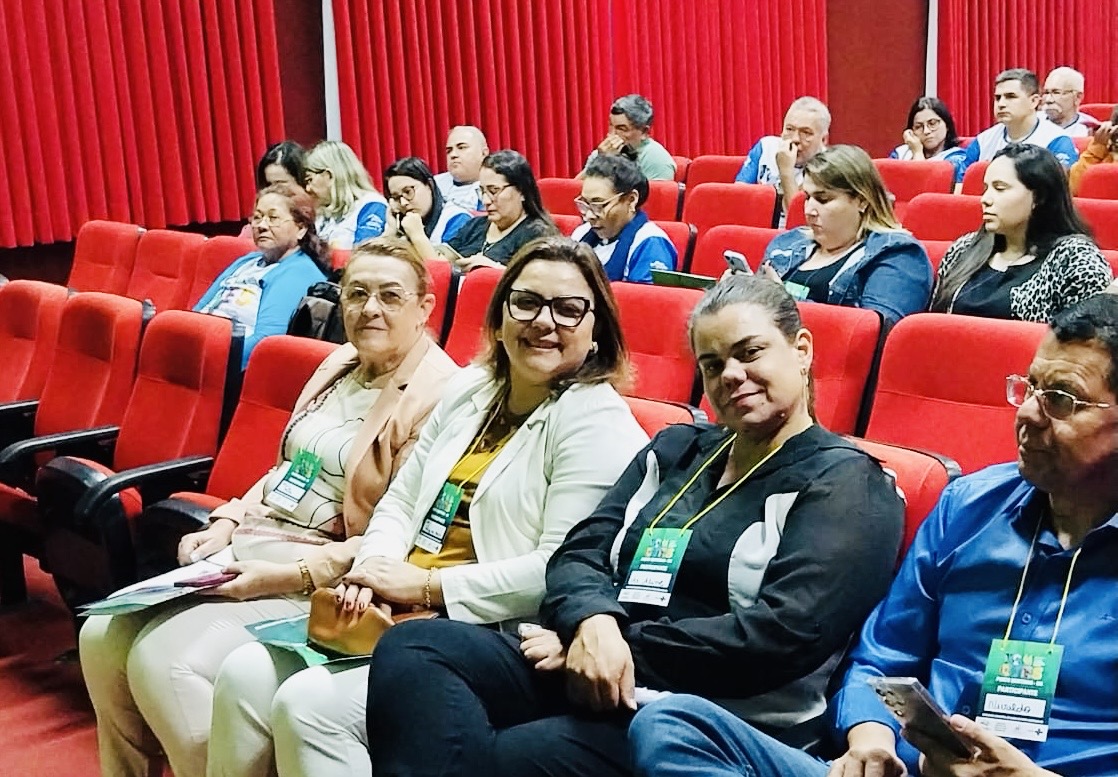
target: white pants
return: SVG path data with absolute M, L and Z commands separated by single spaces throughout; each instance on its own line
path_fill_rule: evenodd
M 236 648 L 223 663 L 215 683 L 212 726 L 207 777 L 263 777 L 277 773 L 283 777 L 371 777 L 366 730 L 367 663 L 356 666 L 351 662 L 307 668 L 294 654 L 254 642 Z
M 82 670 L 96 713 L 102 774 L 106 777 L 145 777 L 160 758 L 160 745 L 176 777 L 200 777 L 205 773 L 214 693 L 213 684 L 224 659 L 236 648 L 253 640 L 244 625 L 266 619 L 288 617 L 310 611 L 308 598 L 296 596 L 245 601 L 209 600 L 194 596 L 126 615 L 89 617 L 81 631 L 79 641 Z

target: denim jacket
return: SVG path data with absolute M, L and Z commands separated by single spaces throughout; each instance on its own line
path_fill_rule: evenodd
M 831 281 L 827 303 L 871 309 L 880 312 L 889 328 L 906 315 L 926 310 L 930 297 L 933 283 L 932 268 L 924 247 L 907 232 L 869 232 L 865 242 L 865 250 L 860 259 L 851 266 L 841 270 Z M 764 258 L 783 279 L 804 263 L 816 244 L 809 229 L 798 227 L 776 236 L 766 250 Z

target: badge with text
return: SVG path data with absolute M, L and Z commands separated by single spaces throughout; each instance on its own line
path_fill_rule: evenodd
M 691 529 L 665 528 L 646 529 L 642 535 L 624 585 L 618 595 L 618 601 L 664 606 L 668 604 L 684 554 L 692 534 Z
M 447 530 L 453 520 L 463 496 L 463 488 L 450 482 L 445 482 L 433 506 L 425 519 L 415 542 L 415 546 L 432 554 L 438 554 L 442 547 Z
M 293 513 L 300 501 L 311 488 L 322 466 L 322 461 L 320 457 L 308 451 L 300 449 L 292 460 L 286 473 L 279 482 L 263 499 L 266 504 L 289 513 Z
M 804 285 L 789 281 L 785 281 L 783 285 L 788 293 L 795 299 L 798 301 L 802 301 L 807 300 L 810 293 L 810 288 Z
M 1056 644 L 1001 639 L 993 641 L 986 665 L 976 721 L 990 731 L 1002 737 L 1042 742 L 1047 740 L 1049 719 L 1064 647 Z

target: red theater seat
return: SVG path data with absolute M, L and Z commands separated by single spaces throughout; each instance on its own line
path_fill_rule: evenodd
M 574 203 L 574 199 L 581 195 L 582 187 L 582 181 L 577 179 L 555 178 L 542 178 L 537 181 L 543 203 L 547 211 L 553 214 L 578 215 L 578 211 Z
M 950 162 L 939 160 L 920 160 L 874 159 L 873 162 L 887 189 L 895 198 L 894 206 L 906 204 L 916 196 L 923 193 L 951 193 L 953 189 L 955 168 Z
M 123 295 L 132 273 L 138 241 L 144 230 L 136 225 L 102 220 L 94 220 L 85 223 L 78 232 L 73 261 L 67 283 L 69 287 L 77 291 L 97 291 Z
M 787 209 L 784 227 L 787 229 L 791 229 L 807 225 L 806 224 L 805 210 L 806 196 L 804 192 L 801 190 L 795 193 L 792 198 Z
M 565 236 L 570 237 L 573 233 L 584 221 L 582 217 L 573 215 L 554 213 L 550 214 L 560 231 Z
M 635 397 L 624 397 L 635 419 L 650 438 L 667 426 L 680 423 L 693 423 L 696 419 L 694 409 L 686 405 Z
M 700 238 L 707 229 L 722 224 L 736 224 L 768 228 L 772 227 L 777 199 L 774 187 L 761 185 L 704 183 L 690 188 L 684 206 L 682 221 L 696 225 Z
M 920 241 L 925 248 L 932 266 L 934 274 L 938 272 L 939 267 L 947 251 L 954 241 L 948 240 L 922 240 Z
M 985 180 L 984 182 L 985 171 L 990 162 L 982 159 L 971 164 L 965 171 L 960 193 L 964 195 L 976 196 L 980 196 L 984 193 L 985 187 Z
M 1090 104 L 1081 104 L 1080 111 L 1089 115 L 1101 122 L 1109 121 L 1115 107 L 1115 103 L 1094 103 Z
M 1088 167 L 1080 179 L 1076 196 L 1091 199 L 1099 199 L 1118 200 L 1118 164 L 1112 163 L 1100 163 Z
M 683 186 L 675 181 L 656 180 L 649 182 L 649 196 L 643 207 L 650 219 L 658 221 L 672 221 L 679 220 L 682 208 Z
M 687 339 L 686 326 L 690 313 L 702 295 L 701 290 L 619 282 L 612 285 L 619 309 L 620 320 L 637 377 L 629 393 L 644 398 L 686 403 L 690 401 L 695 383 L 696 364 Z
M 466 365 L 480 352 L 484 344 L 484 322 L 486 310 L 503 270 L 495 268 L 481 267 L 469 272 L 461 285 L 455 307 L 453 319 L 444 347 L 445 352 L 460 365 Z
M 138 242 L 132 274 L 123 295 L 140 300 L 150 300 L 157 311 L 187 308 L 195 269 L 190 265 L 197 260 L 197 250 L 207 240 L 203 235 L 162 229 L 146 230 Z
M 905 214 L 904 225 L 917 239 L 925 240 L 953 241 L 962 235 L 978 230 L 982 224 L 982 205 L 978 196 L 942 194 L 920 194 L 910 202 Z
M 38 281 L 14 280 L 0 287 L 0 403 L 38 398 L 44 384 L 58 338 L 58 331 L 62 313 L 68 294 L 65 287 Z M 0 442 L 5 438 L 0 430 Z
M 676 249 L 677 255 L 676 270 L 687 266 L 693 252 L 696 238 L 696 229 L 692 224 L 676 221 L 655 221 L 656 225 L 663 230 Z
M 766 248 L 773 238 L 782 231 L 776 229 L 735 225 L 720 225 L 710 229 L 698 240 L 689 271 L 696 274 L 717 278 L 728 268 L 723 255 L 725 250 L 733 250 L 745 255 L 750 267 L 756 271 L 762 261 Z
M 1082 197 L 1076 197 L 1074 201 L 1076 209 L 1091 228 L 1096 243 L 1101 249 L 1112 250 L 1118 250 L 1118 200 L 1094 199 L 1089 199 Z
M 927 313 L 906 316 L 891 330 L 885 343 L 871 414 L 865 435 L 868 439 L 940 453 L 957 461 L 965 474 L 989 465 L 1016 459 L 1016 445 L 1013 424 L 1015 409 L 1006 401 L 1005 380 L 1009 374 L 1025 374 L 1047 327 L 1040 323 Z
M 674 180 L 679 183 L 687 182 L 687 178 L 692 161 L 689 157 L 673 155 L 673 160 L 676 165 Z
M 705 183 L 733 183 L 746 160 L 746 156 L 702 155 L 692 159 L 687 175 L 686 182 L 689 196 L 696 186 Z
M 445 339 L 452 319 L 461 276 L 457 269 L 446 260 L 427 260 L 426 264 L 430 280 L 430 291 L 435 297 L 435 304 L 428 322 L 427 328 L 437 342 L 442 343 Z
M 217 277 L 238 258 L 258 250 L 252 241 L 237 237 L 227 236 L 218 236 L 209 239 L 198 245 L 194 250 L 191 285 L 187 295 L 186 307 L 191 308 L 199 301 L 205 292 Z

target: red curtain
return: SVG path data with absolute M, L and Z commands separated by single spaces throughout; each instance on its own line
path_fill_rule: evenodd
M 400 155 L 416 154 L 442 169 L 447 128 L 460 123 L 476 124 L 486 132 L 491 148 L 513 147 L 525 154 L 541 176 L 574 174 L 605 132 L 609 105 L 616 96 L 636 91 L 650 98 L 656 110 L 653 133 L 672 153 L 690 156 L 706 153 L 744 153 L 758 136 L 777 131 L 788 103 L 804 93 L 826 99 L 826 0 L 721 0 L 691 4 L 670 0 L 400 0 L 333 0 L 337 48 L 343 138 L 354 147 L 379 182 L 379 172 Z
M 267 143 L 284 137 L 273 0 L 160 0 L 4 0 L 0 5 L 0 93 L 7 97 L 0 121 L 0 247 L 69 240 L 86 219 L 107 218 L 154 227 L 242 218 L 251 204 L 255 161 Z
M 938 59 L 938 92 L 952 110 L 961 135 L 973 135 L 994 123 L 992 112 L 993 80 L 1000 71 L 1014 67 L 1025 67 L 1037 73 L 1042 85 L 1048 71 L 1060 65 L 1072 66 L 1084 74 L 1086 83 L 1084 102 L 1118 102 L 1118 60 L 1114 55 L 1113 42 L 1118 31 L 1118 2 L 1093 0 L 939 0 Z

